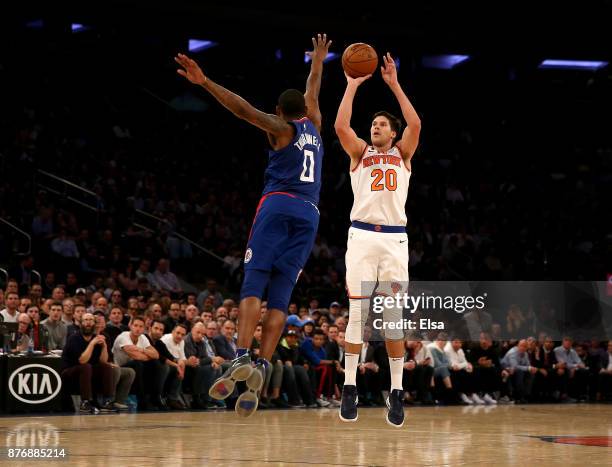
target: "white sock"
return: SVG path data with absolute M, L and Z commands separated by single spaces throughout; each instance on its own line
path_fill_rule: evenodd
M 359 354 L 345 353 L 345 378 L 344 385 L 351 385 L 356 386 L 356 376 L 359 359 Z
M 402 380 L 403 374 L 403 367 L 404 361 L 403 357 L 397 358 L 389 357 L 389 361 L 391 377 L 391 392 L 395 389 L 403 390 Z

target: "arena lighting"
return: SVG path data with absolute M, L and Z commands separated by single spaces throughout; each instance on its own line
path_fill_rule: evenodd
M 26 23 L 26 27 L 28 28 L 37 29 L 43 28 L 44 24 L 42 19 L 37 19 L 39 20 L 34 20 Z
M 546 59 L 539 66 L 539 68 L 544 69 L 562 69 L 585 70 L 596 70 L 604 67 L 608 65 L 608 62 L 604 61 L 594 61 L 572 60 Z
M 71 26 L 71 31 L 74 33 L 81 32 L 87 30 L 88 28 L 82 24 L 78 23 L 72 23 Z
M 193 52 L 199 52 L 213 47 L 218 45 L 218 43 L 211 41 L 207 40 L 189 39 L 188 51 Z
M 337 53 L 332 52 L 328 52 L 327 56 L 324 60 L 324 63 L 326 63 L 335 59 L 339 57 L 339 54 Z M 311 59 L 305 52 L 304 61 L 304 63 L 309 63 Z
M 455 54 L 453 55 L 436 55 L 424 56 L 422 59 L 422 65 L 427 68 L 444 69 L 451 69 L 460 64 L 471 58 L 467 55 L 461 55 Z

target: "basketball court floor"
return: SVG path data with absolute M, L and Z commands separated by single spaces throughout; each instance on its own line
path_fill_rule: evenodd
M 4 448 L 0 465 L 37 465 L 25 460 L 8 461 L 5 448 L 39 446 L 65 448 L 67 455 L 64 460 L 40 462 L 44 466 L 190 466 L 200 465 L 223 466 L 396 466 L 528 466 L 612 465 L 612 405 L 523 405 L 491 407 L 420 407 L 407 409 L 407 422 L 401 430 L 390 427 L 385 423 L 383 408 L 360 408 L 358 423 L 345 424 L 339 421 L 335 409 L 261 411 L 249 419 L 241 419 L 232 412 L 164 412 L 139 414 L 0 417 L 0 445 Z

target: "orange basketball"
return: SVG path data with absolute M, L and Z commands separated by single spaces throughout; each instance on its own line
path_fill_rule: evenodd
M 378 57 L 374 48 L 367 44 L 363 43 L 355 43 L 348 46 L 343 53 L 342 58 L 342 66 L 347 75 L 353 78 L 365 76 L 374 72 L 378 65 Z

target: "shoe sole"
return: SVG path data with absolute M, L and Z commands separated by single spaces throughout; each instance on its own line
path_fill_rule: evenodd
M 209 390 L 209 396 L 216 400 L 224 400 L 232 394 L 234 390 L 236 382 L 247 380 L 251 375 L 253 371 L 253 367 L 249 364 L 244 364 L 233 369 L 229 375 L 224 375 L 215 381 Z
M 386 400 L 387 412 L 385 418 L 387 424 L 395 428 L 399 428 L 403 427 L 404 423 L 404 421 L 400 424 L 399 425 L 394 423 L 389 420 L 389 417 L 390 405 L 388 397 Z
M 340 420 L 347 423 L 356 422 L 358 419 L 358 413 L 354 419 L 348 419 L 343 417 L 341 413 L 341 406 L 338 412 Z M 358 403 L 358 395 L 356 398 L 355 405 L 359 404 Z
M 259 398 L 258 396 L 259 392 L 263 386 L 264 382 L 263 376 L 260 371 L 256 369 L 251 369 L 253 370 L 245 381 L 248 389 L 240 395 L 236 402 L 235 411 L 240 417 L 247 418 L 251 416 L 256 412 L 259 405 Z

